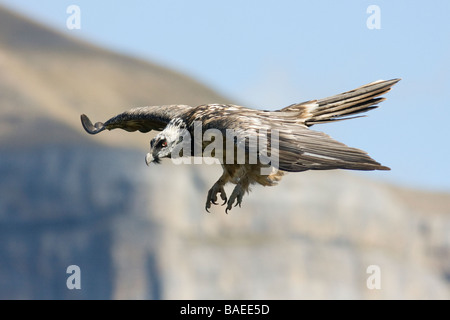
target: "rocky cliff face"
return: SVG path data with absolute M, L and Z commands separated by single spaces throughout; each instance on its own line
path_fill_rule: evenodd
M 219 206 L 209 215 L 203 209 L 206 192 L 221 171 L 218 167 L 205 165 L 177 166 L 168 161 L 160 166 L 145 167 L 142 153 L 132 150 L 99 147 L 73 148 L 49 147 L 6 154 L 0 162 L 2 200 L 0 204 L 1 298 L 171 298 L 249 298 L 288 299 L 313 298 L 448 298 L 449 256 L 448 231 L 450 227 L 448 196 L 434 198 L 443 204 L 432 213 L 404 200 L 403 190 L 366 180 L 348 173 L 307 173 L 287 176 L 278 187 L 270 188 L 257 187 L 245 198 L 242 209 L 234 209 L 227 216 Z M 81 290 L 69 290 L 66 285 L 66 267 L 75 264 L 81 268 Z M 380 266 L 381 274 L 381 289 L 368 289 L 366 283 L 369 276 L 366 269 L 372 265 Z M 415 202 L 425 201 L 428 195 L 416 192 Z
M 0 10 L 0 24 L 8 22 L 9 28 L 0 27 L 0 99 L 2 106 L 0 113 L 0 299 L 120 299 L 253 299 L 354 298 L 358 299 L 387 298 L 450 298 L 450 196 L 407 189 L 369 180 L 348 172 L 316 172 L 287 175 L 277 188 L 256 187 L 246 196 L 241 209 L 235 208 L 226 216 L 223 207 L 215 207 L 210 215 L 203 210 L 206 193 L 221 173 L 218 166 L 196 165 L 177 166 L 168 161 L 159 166 L 145 166 L 144 157 L 150 135 L 110 132 L 94 137 L 83 134 L 78 115 L 84 112 L 102 120 L 129 107 L 148 104 L 221 102 L 226 100 L 183 76 L 143 62 L 116 55 L 69 39 L 33 24 L 4 10 Z M 80 266 L 81 289 L 68 289 L 66 282 L 70 274 L 65 272 L 70 265 Z M 8 30 L 22 30 L 25 34 L 28 27 L 33 29 L 33 42 L 16 34 L 21 40 L 12 41 Z M 370 266 L 378 267 L 380 289 L 370 289 L 374 274 Z M 143 80 L 148 88 L 160 88 L 151 94 L 140 85 Z M 39 40 L 39 35 L 47 44 L 34 51 Z M 69 55 L 77 64 L 64 63 Z

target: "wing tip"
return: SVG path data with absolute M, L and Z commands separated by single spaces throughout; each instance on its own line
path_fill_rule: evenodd
M 390 84 L 394 84 L 402 80 L 402 78 L 392 78 L 394 79 L 385 80 L 381 79 L 367 84 L 367 85 L 371 85 L 381 83 Z
M 84 114 L 82 114 L 81 117 L 81 122 L 85 131 L 89 133 L 90 134 L 96 134 L 106 129 L 103 123 L 102 122 L 98 122 L 93 125 L 90 119 Z
M 386 166 L 380 165 L 375 169 L 383 171 L 389 171 L 392 169 Z
M 399 78 L 393 78 L 395 79 L 387 80 L 386 83 L 389 87 L 391 87 L 393 86 L 403 79 Z

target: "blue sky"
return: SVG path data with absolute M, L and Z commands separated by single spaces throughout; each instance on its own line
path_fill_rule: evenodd
M 239 104 L 255 108 L 274 109 L 294 103 L 336 94 L 378 79 L 402 78 L 378 109 L 369 113 L 367 118 L 313 127 L 351 146 L 366 150 L 375 159 L 392 168 L 391 172 L 361 173 L 373 178 L 424 189 L 450 191 L 450 125 L 450 24 L 450 1 L 438 0 L 432 2 L 360 0 L 350 1 L 243 1 L 154 1 L 132 0 L 126 1 L 0 0 L 0 4 L 5 5 L 68 34 L 123 53 L 158 63 L 185 73 L 210 86 Z M 70 30 L 66 28 L 67 6 L 77 4 L 81 11 L 81 30 Z M 380 10 L 380 29 L 369 29 L 366 22 L 371 16 L 366 9 L 371 5 L 377 5 Z

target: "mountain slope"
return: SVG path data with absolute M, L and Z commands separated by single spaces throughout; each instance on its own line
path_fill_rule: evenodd
M 190 78 L 184 75 L 150 63 L 113 53 L 78 40 L 71 39 L 33 22 L 19 17 L 4 9 L 0 9 L 0 66 L 1 74 L 0 89 L 2 93 L 0 100 L 1 105 L 0 116 L 4 123 L 0 128 L 0 144 L 34 144 L 22 136 L 35 137 L 42 142 L 65 142 L 69 135 L 55 135 L 55 130 L 47 130 L 48 123 L 45 119 L 60 123 L 78 131 L 80 127 L 79 114 L 84 113 L 102 120 L 133 107 L 149 105 L 172 104 L 190 104 L 195 105 L 212 102 L 227 102 L 224 98 Z M 128 146 L 132 145 L 142 148 L 148 144 L 148 138 L 142 135 L 136 135 L 133 139 L 123 138 L 123 133 L 113 133 L 114 145 Z M 32 124 L 32 130 L 28 129 L 31 123 L 35 124 L 42 120 L 42 129 Z M 99 136 L 100 141 L 110 143 L 111 139 Z M 34 133 L 40 131 L 38 138 Z

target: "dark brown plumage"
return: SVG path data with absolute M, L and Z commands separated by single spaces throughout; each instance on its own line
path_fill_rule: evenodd
M 135 108 L 113 117 L 104 123 L 97 122 L 94 126 L 86 115 L 81 116 L 82 125 L 88 133 L 93 134 L 118 128 L 130 131 L 148 132 L 152 130 L 162 131 L 152 141 L 151 151 L 146 158 L 147 162 L 158 162 L 163 157 L 172 157 L 171 152 L 179 142 L 183 130 L 193 135 L 196 123 L 201 123 L 202 132 L 213 129 L 222 133 L 224 147 L 226 143 L 227 132 L 231 131 L 234 135 L 234 162 L 225 162 L 226 150 L 215 155 L 220 158 L 224 173 L 209 191 L 206 204 L 207 211 L 212 203 L 216 204 L 218 194 L 227 205 L 227 212 L 235 202 L 240 205 L 244 193 L 248 191 L 250 185 L 256 183 L 266 186 L 275 185 L 285 172 L 297 172 L 311 170 L 347 169 L 354 170 L 390 170 L 373 159 L 364 151 L 346 146 L 323 133 L 309 129 L 312 125 L 361 117 L 360 114 L 376 108 L 376 104 L 386 100 L 379 97 L 391 89 L 400 79 L 380 80 L 347 92 L 326 98 L 294 104 L 277 111 L 256 110 L 234 105 L 211 104 L 194 107 L 183 105 L 171 105 Z M 231 195 L 228 199 L 222 186 L 229 182 L 237 184 Z M 236 152 L 241 148 L 245 150 L 245 163 L 237 163 Z M 264 138 L 267 140 L 267 150 L 263 150 L 257 145 L 250 143 Z M 273 161 L 269 164 L 269 160 L 277 158 L 275 169 L 262 174 L 262 169 L 273 166 Z M 257 161 L 253 163 L 249 162 L 251 152 L 257 154 Z M 203 150 L 211 141 L 202 141 Z M 272 140 L 276 133 L 278 137 L 275 145 Z M 194 147 L 189 155 L 194 155 Z

